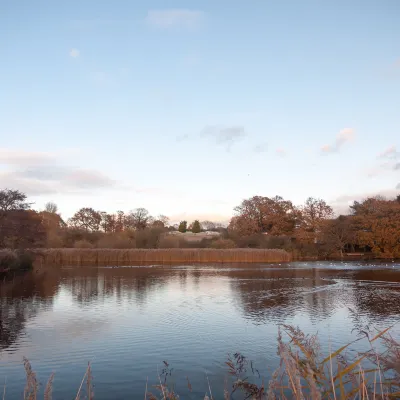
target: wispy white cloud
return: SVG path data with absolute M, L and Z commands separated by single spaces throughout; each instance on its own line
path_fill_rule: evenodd
M 268 151 L 268 144 L 265 142 L 261 142 L 263 143 L 260 143 L 255 146 L 254 145 L 253 151 L 256 153 L 263 153 Z
M 202 21 L 204 17 L 204 13 L 202 11 L 185 9 L 166 9 L 164 10 L 149 10 L 147 15 L 145 19 L 147 24 L 156 27 L 166 29 L 174 27 L 182 27 L 188 29 L 190 29 L 198 27 Z
M 55 161 L 57 155 L 53 154 L 44 152 L 36 152 L 32 151 L 18 150 L 6 148 L 0 148 L 0 164 L 11 165 L 36 165 L 47 164 Z
M 70 57 L 75 58 L 79 57 L 80 53 L 80 51 L 78 49 L 74 48 L 72 48 L 69 52 Z
M 383 159 L 396 159 L 399 157 L 400 153 L 397 151 L 396 146 L 393 145 L 386 149 L 378 155 L 378 158 Z
M 246 133 L 243 126 L 217 127 L 219 126 L 206 126 L 200 133 L 200 137 L 213 137 L 217 145 L 223 145 L 228 151 L 232 147 L 235 142 L 245 137 Z
M 334 143 L 330 144 L 327 144 L 321 147 L 321 149 L 322 153 L 326 154 L 338 152 L 342 147 L 344 144 L 348 142 L 353 140 L 355 136 L 355 130 L 351 128 L 343 128 L 338 134 L 336 138 Z
M 114 187 L 117 182 L 99 171 L 60 164 L 63 154 L 59 153 L 36 152 L 12 149 L 6 149 L 2 148 L 0 151 L 0 164 L 4 167 L 0 173 L 0 181 L 2 186 L 15 188 L 23 191 L 30 195 L 36 195 L 54 193 L 64 193 Z M 71 155 L 71 151 L 66 151 L 64 156 Z
M 382 196 L 388 199 L 394 199 L 398 194 L 397 190 L 400 189 L 400 184 L 393 189 L 391 189 L 376 191 L 354 194 L 340 196 L 332 201 L 330 201 L 330 204 L 333 208 L 336 214 L 337 215 L 344 214 L 348 214 L 350 211 L 350 206 L 356 201 L 361 201 L 365 199 L 378 196 Z
M 283 148 L 279 148 L 276 150 L 276 154 L 281 157 L 285 157 L 287 154 L 287 153 Z

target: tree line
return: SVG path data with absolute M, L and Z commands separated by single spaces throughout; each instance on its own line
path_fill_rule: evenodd
M 389 199 L 378 196 L 354 202 L 349 208 L 349 214 L 335 216 L 332 207 L 323 200 L 309 197 L 302 206 L 296 206 L 290 201 L 279 196 L 271 197 L 255 196 L 244 200 L 234 209 L 234 214 L 227 227 L 211 221 L 194 221 L 190 224 L 185 220 L 174 226 L 164 214 L 153 218 L 146 208 L 137 208 L 128 212 L 109 213 L 88 207 L 80 208 L 67 222 L 62 219 L 56 204 L 49 202 L 42 211 L 35 211 L 24 193 L 17 190 L 5 189 L 0 191 L 0 248 L 53 247 L 158 248 L 197 247 L 232 248 L 236 247 L 265 248 L 281 248 L 301 257 L 319 257 L 340 256 L 347 252 L 361 252 L 384 258 L 400 258 L 400 197 Z M 212 230 L 220 232 L 220 236 L 208 238 L 196 243 L 188 242 L 178 235 L 167 235 L 172 231 L 199 233 L 204 230 Z

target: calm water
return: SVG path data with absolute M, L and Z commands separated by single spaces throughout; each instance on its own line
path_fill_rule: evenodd
M 157 384 L 157 368 L 162 369 L 162 361 L 167 360 L 174 369 L 172 376 L 182 398 L 195 398 L 198 394 L 204 396 L 208 376 L 215 396 L 223 387 L 227 371 L 224 364 L 228 353 L 241 352 L 254 361 L 261 374 L 267 379 L 277 365 L 276 340 L 278 325 L 283 323 L 297 325 L 308 333 L 320 332 L 321 341 L 334 349 L 356 337 L 352 330 L 357 323 L 382 328 L 400 320 L 400 264 L 316 263 L 294 263 L 283 267 L 263 265 L 150 267 L 100 268 L 66 268 L 49 271 L 40 276 L 25 276 L 22 280 L 2 286 L 0 297 L 0 384 L 6 377 L 8 399 L 21 398 L 24 382 L 23 356 L 30 360 L 39 380 L 45 385 L 50 372 L 55 372 L 54 399 L 71 399 L 75 396 L 89 360 L 92 364 L 96 399 L 110 399 L 143 398 L 147 376 L 150 384 Z M 190 397 L 187 391 L 186 375 L 190 380 L 194 391 Z M 400 328 L 395 328 L 394 334 L 400 334 Z

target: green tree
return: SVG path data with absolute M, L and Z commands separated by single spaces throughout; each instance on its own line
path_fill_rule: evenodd
M 179 232 L 184 233 L 187 231 L 187 221 L 181 221 L 179 225 L 178 230 Z
M 201 226 L 199 221 L 197 220 L 196 219 L 193 223 L 192 228 L 192 232 L 195 233 L 200 233 L 201 231 Z

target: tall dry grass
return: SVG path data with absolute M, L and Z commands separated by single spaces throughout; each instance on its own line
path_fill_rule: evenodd
M 240 353 L 229 356 L 226 364 L 233 381 L 230 389 L 225 381 L 223 396 L 213 397 L 213 392 L 207 376 L 204 400 L 210 400 L 221 398 L 228 400 L 235 398 L 235 392 L 243 392 L 241 398 L 257 400 L 275 400 L 282 399 L 310 400 L 334 399 L 347 400 L 352 399 L 367 400 L 380 399 L 387 400 L 400 398 L 400 342 L 396 341 L 389 332 L 389 328 L 371 335 L 371 332 L 362 331 L 363 337 L 336 350 L 325 357 L 321 355 L 320 344 L 316 335 L 305 335 L 300 329 L 283 324 L 278 333 L 278 354 L 281 360 L 278 368 L 273 374 L 269 382 L 254 383 L 249 381 L 248 376 L 252 374 L 261 379 L 260 371 Z M 157 384 L 149 388 L 147 380 L 144 384 L 144 398 L 150 400 L 176 400 L 180 398 L 170 381 L 173 369 L 167 361 L 163 361 L 163 369 L 157 371 Z M 38 399 L 39 384 L 28 360 L 24 359 L 26 375 L 26 384 L 24 392 L 24 400 L 34 400 Z M 85 398 L 92 400 L 94 396 L 92 371 L 89 363 L 78 390 L 75 399 Z M 348 357 L 347 349 L 358 340 L 366 340 L 369 347 L 367 351 Z M 44 400 L 50 400 L 54 375 L 52 373 L 44 391 Z M 188 391 L 192 393 L 192 385 L 186 376 Z M 376 342 L 381 341 L 381 351 L 377 350 Z M 113 387 L 109 387 L 111 399 Z
M 283 250 L 265 249 L 125 249 L 69 249 L 50 249 L 36 250 L 37 264 L 43 266 L 104 266 L 113 265 L 117 266 L 151 263 L 248 263 L 262 263 L 269 262 L 273 263 L 288 262 L 292 260 L 290 254 Z

